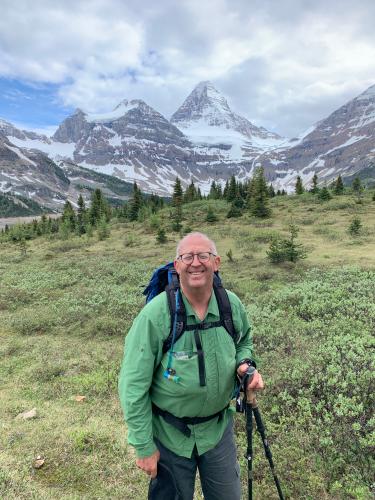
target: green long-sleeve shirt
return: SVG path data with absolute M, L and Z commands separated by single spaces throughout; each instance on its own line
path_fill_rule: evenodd
M 162 376 L 168 365 L 169 353 L 162 353 L 163 341 L 168 337 L 170 330 L 170 314 L 165 291 L 157 296 L 143 308 L 135 320 L 126 338 L 125 345 L 125 352 L 119 379 L 119 395 L 128 429 L 128 443 L 135 447 L 138 458 L 150 456 L 156 449 L 153 437 L 157 438 L 164 446 L 180 456 L 190 457 L 195 444 L 200 455 L 214 447 L 220 440 L 231 416 L 230 410 L 225 410 L 222 419 L 215 418 L 206 422 L 188 426 L 191 430 L 191 437 L 186 436 L 159 416 L 153 415 L 151 405 L 152 403 L 178 417 L 202 417 L 215 414 L 227 406 L 233 395 L 235 383 L 235 366 L 241 359 L 252 358 L 252 343 L 248 319 L 243 305 L 235 294 L 228 291 L 235 329 L 240 337 L 236 345 L 223 326 L 200 331 L 200 336 L 204 354 L 206 377 L 206 385 L 200 387 L 197 350 L 193 331 L 186 331 L 174 345 L 171 359 L 173 368 L 180 379 L 177 383 Z M 214 322 L 220 319 L 217 301 L 213 292 L 204 322 Z M 187 300 L 183 295 L 188 325 L 202 323 Z

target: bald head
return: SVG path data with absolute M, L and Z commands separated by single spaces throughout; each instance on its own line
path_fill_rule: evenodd
M 189 233 L 180 240 L 177 246 L 176 255 L 176 260 L 183 252 L 184 247 L 188 246 L 189 242 L 192 241 L 201 240 L 208 243 L 209 249 L 209 251 L 216 255 L 217 255 L 217 251 L 215 243 L 206 235 L 204 233 L 198 232 L 193 232 Z

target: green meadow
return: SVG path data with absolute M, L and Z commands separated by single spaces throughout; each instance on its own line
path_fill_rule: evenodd
M 374 464 L 374 414 L 375 252 L 375 202 L 368 190 L 359 204 L 350 193 L 321 202 L 308 193 L 298 196 L 278 196 L 270 200 L 271 218 L 258 219 L 246 214 L 238 218 L 226 219 L 229 205 L 224 200 L 198 201 L 183 205 L 183 228 L 205 232 L 216 241 L 222 260 L 221 274 L 226 287 L 237 293 L 247 308 L 252 325 L 256 357 L 267 387 L 258 399 L 280 481 L 287 499 L 372 499 L 375 491 Z M 179 234 L 169 230 L 170 214 L 168 206 L 158 213 L 158 223 L 164 225 L 168 240 L 165 244 L 156 243 L 155 221 L 127 222 L 111 219 L 109 237 L 100 240 L 95 230 L 92 236 L 40 236 L 21 245 L 0 239 L 0 499 L 145 499 L 149 480 L 136 468 L 134 453 L 126 440 L 127 431 L 117 397 L 117 379 L 122 359 L 124 339 L 133 319 L 144 303 L 142 291 L 155 267 L 173 259 Z M 299 228 L 297 240 L 307 251 L 305 259 L 273 265 L 267 257 L 270 244 L 276 236 L 287 237 L 290 222 Z M 254 498 L 259 500 L 277 499 L 276 489 L 258 435 L 254 439 Z M 235 424 L 245 499 L 247 480 L 245 417 L 237 413 Z M 348 229 L 355 216 L 362 224 L 358 234 L 349 234 Z M 205 221 L 209 205 L 219 219 L 211 224 Z M 21 413 L 36 408 L 36 417 L 29 419 L 15 418 Z M 202 499 L 198 484 L 196 498 Z

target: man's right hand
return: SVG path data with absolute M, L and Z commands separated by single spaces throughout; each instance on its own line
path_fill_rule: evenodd
M 143 458 L 138 458 L 136 461 L 136 465 L 141 469 L 148 475 L 153 479 L 156 477 L 157 473 L 157 464 L 160 458 L 160 454 L 159 450 L 156 450 L 151 456 Z

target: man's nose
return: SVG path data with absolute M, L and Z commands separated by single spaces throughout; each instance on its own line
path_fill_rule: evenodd
M 191 264 L 192 265 L 200 265 L 201 263 L 199 259 L 197 254 L 194 254 L 193 256 L 193 260 Z

